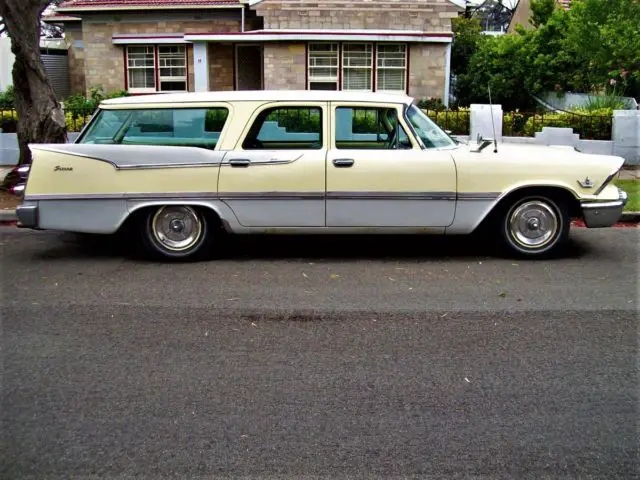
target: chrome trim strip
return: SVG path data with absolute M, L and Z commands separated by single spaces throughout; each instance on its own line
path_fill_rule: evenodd
M 603 183 L 594 193 L 596 196 L 600 194 L 611 182 L 621 169 L 617 169 L 611 174 L 607 177 Z
M 460 192 L 456 195 L 458 200 L 480 200 L 484 201 L 489 200 L 494 200 L 498 198 L 501 194 L 498 192 Z
M 303 158 L 304 154 L 302 154 L 295 158 L 288 160 L 282 160 L 274 159 L 262 161 L 258 160 L 253 160 L 249 155 L 245 155 L 245 157 L 249 157 L 251 167 L 257 166 L 270 165 L 281 165 L 290 164 L 294 163 Z M 236 158 L 232 158 L 226 159 L 226 157 L 220 165 L 224 167 L 233 167 L 230 162 L 233 160 L 237 160 Z M 246 152 L 255 152 L 253 151 L 243 151 Z M 226 154 L 230 156 L 230 153 Z
M 340 200 L 416 200 L 439 201 L 481 201 L 494 200 L 498 197 L 498 193 L 463 193 L 458 195 L 454 192 L 387 192 L 383 191 L 377 192 L 366 191 L 322 192 L 287 192 L 269 191 L 267 192 L 145 192 L 111 193 L 31 194 L 26 196 L 24 201 L 53 200 L 89 200 L 112 199 L 125 199 L 129 200 L 142 199 L 208 199 L 231 200 L 315 199 Z
M 608 200 L 606 201 L 589 201 L 581 203 L 581 208 L 586 209 L 616 208 L 623 207 L 625 206 L 628 200 L 628 196 L 627 192 L 619 188 L 618 187 L 619 195 L 619 200 L 615 201 Z
M 218 167 L 222 164 L 223 158 L 217 161 L 195 162 L 185 162 L 134 164 L 127 164 L 119 165 L 113 161 L 102 157 L 89 155 L 85 153 L 75 152 L 57 148 L 45 147 L 37 144 L 33 144 L 32 148 L 39 150 L 78 157 L 85 158 L 110 164 L 114 169 L 119 170 L 152 169 L 177 168 L 215 167 Z M 203 149 L 204 150 L 213 152 L 215 150 Z M 154 145 L 154 147 L 162 147 L 162 145 Z M 215 151 L 217 153 L 223 153 L 219 151 Z M 77 144 L 68 144 L 72 146 Z M 190 147 L 194 149 L 199 147 Z
M 433 200 L 456 201 L 456 192 L 388 192 L 382 191 L 378 192 L 354 191 L 336 191 L 334 192 L 327 192 L 326 197 L 329 200 L 352 200 L 356 199 L 363 200 Z
M 285 200 L 292 199 L 290 200 L 311 199 L 316 200 L 325 198 L 324 192 L 222 192 L 218 195 L 220 200 Z

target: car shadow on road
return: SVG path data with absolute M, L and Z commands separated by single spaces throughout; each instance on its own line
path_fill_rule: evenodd
M 460 258 L 501 258 L 510 259 L 514 257 L 504 250 L 496 238 L 478 235 L 458 236 L 406 235 L 234 235 L 225 237 L 211 253 L 210 260 L 230 260 L 241 261 L 264 260 L 348 260 L 361 259 L 392 261 L 398 259 L 419 261 L 428 260 L 442 260 Z M 120 257 L 146 262 L 153 262 L 142 249 L 127 237 L 115 235 L 104 236 L 64 233 L 59 236 L 60 243 L 38 255 L 42 259 L 70 258 L 107 258 Z M 590 252 L 585 244 L 575 239 L 570 239 L 562 258 L 581 258 Z

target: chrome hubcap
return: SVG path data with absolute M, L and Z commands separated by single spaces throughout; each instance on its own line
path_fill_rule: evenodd
M 554 239 L 559 228 L 559 224 L 557 216 L 553 208 L 545 202 L 539 201 L 530 201 L 524 203 L 514 210 L 509 219 L 509 227 L 511 235 L 516 242 L 522 246 L 528 248 L 539 248 L 544 246 Z
M 159 209 L 154 216 L 152 220 L 152 232 L 156 240 L 164 247 L 173 251 L 181 251 L 189 249 L 200 239 L 202 232 L 202 223 L 199 217 L 191 207 L 181 206 L 166 206 Z

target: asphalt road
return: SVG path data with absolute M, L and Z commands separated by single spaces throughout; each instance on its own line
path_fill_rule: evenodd
M 638 273 L 640 229 L 574 230 L 568 259 L 540 262 L 516 261 L 489 255 L 490 249 L 471 240 L 384 237 L 236 238 L 222 259 L 198 264 L 161 264 L 141 260 L 115 239 L 96 241 L 63 234 L 29 232 L 0 227 L 2 280 L 0 479 L 61 478 L 639 478 Z

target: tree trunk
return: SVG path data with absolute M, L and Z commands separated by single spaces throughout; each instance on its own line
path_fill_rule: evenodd
M 28 143 L 63 143 L 67 141 L 65 117 L 61 106 L 56 97 L 41 59 L 39 43 L 40 37 L 40 23 L 42 12 L 49 2 L 45 0 L 0 0 L 0 13 L 5 23 L 7 32 L 11 39 L 12 51 L 15 56 L 13 71 L 13 79 L 16 109 L 18 118 L 17 131 L 21 164 L 31 163 L 31 154 L 28 148 Z

